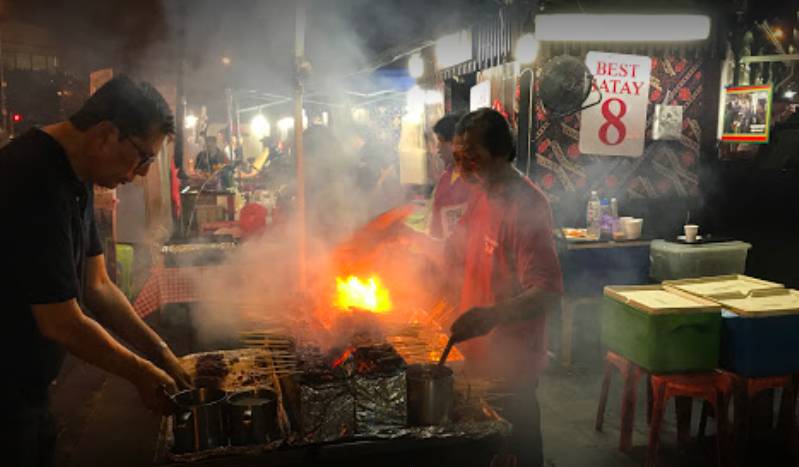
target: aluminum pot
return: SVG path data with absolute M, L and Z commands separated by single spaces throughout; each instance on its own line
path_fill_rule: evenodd
M 177 410 L 173 417 L 174 452 L 180 453 L 195 452 L 227 445 L 227 438 L 225 428 L 225 404 L 226 392 L 217 389 L 199 388 L 177 393 L 173 397 Z
M 407 407 L 408 423 L 413 426 L 443 425 L 449 422 L 453 399 L 453 371 L 446 366 L 433 364 L 417 364 L 408 366 L 406 371 L 407 389 Z
M 227 399 L 227 405 L 231 443 L 238 446 L 264 444 L 281 438 L 277 418 L 277 400 L 275 392 L 269 389 L 255 389 L 231 394 Z

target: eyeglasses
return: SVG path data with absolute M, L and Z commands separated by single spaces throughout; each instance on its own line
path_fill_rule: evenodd
M 134 172 L 139 170 L 145 167 L 150 165 L 156 159 L 157 155 L 153 153 L 148 152 L 143 149 L 130 137 L 126 135 L 125 138 L 130 141 L 133 146 L 139 154 L 140 160 L 134 171 Z

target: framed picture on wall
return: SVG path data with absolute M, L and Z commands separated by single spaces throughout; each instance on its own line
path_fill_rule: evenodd
M 769 142 L 769 132 L 772 101 L 772 85 L 741 86 L 728 87 L 725 91 L 724 102 L 722 141 L 732 143 L 764 144 Z

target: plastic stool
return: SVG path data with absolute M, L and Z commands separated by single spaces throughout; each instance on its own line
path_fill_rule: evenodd
M 617 369 L 622 376 L 623 388 L 619 450 L 625 452 L 631 450 L 634 419 L 637 396 L 637 388 L 641 378 L 648 375 L 647 371 L 641 368 L 625 358 L 611 351 L 607 351 L 606 358 L 604 376 L 595 423 L 595 431 L 602 431 L 603 421 L 613 368 Z M 648 408 L 651 409 L 651 394 L 647 384 L 648 404 Z M 648 421 L 651 413 L 648 409 L 647 417 Z
M 797 391 L 797 383 L 799 383 L 799 375 L 788 375 L 756 378 L 743 376 L 732 372 L 722 371 L 732 381 L 735 400 L 734 407 L 734 429 L 737 447 L 745 450 L 748 446 L 748 440 L 751 428 L 751 421 L 750 406 L 753 400 L 760 392 L 771 389 L 781 389 L 782 393 L 778 423 L 778 427 L 790 447 L 795 427 L 795 415 Z M 703 435 L 709 408 L 703 407 L 700 423 L 700 434 Z
M 647 467 L 655 467 L 660 439 L 660 431 L 667 401 L 672 397 L 700 398 L 706 401 L 714 410 L 717 415 L 717 435 L 718 461 L 720 466 L 725 465 L 728 432 L 726 416 L 729 399 L 732 393 L 732 381 L 728 374 L 717 371 L 709 373 L 663 375 L 651 375 L 651 384 L 653 396 L 653 404 L 646 464 Z M 686 426 L 678 420 L 678 436 L 681 437 L 681 425 Z

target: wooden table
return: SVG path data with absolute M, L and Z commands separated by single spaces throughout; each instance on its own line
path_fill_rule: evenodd
M 565 293 L 561 303 L 561 363 L 565 366 L 570 366 L 572 362 L 574 311 L 579 305 L 598 305 L 606 285 L 620 284 L 631 285 L 649 283 L 648 275 L 649 265 L 649 250 L 650 240 L 610 241 L 597 241 L 575 242 L 556 237 L 557 249 L 563 272 Z

